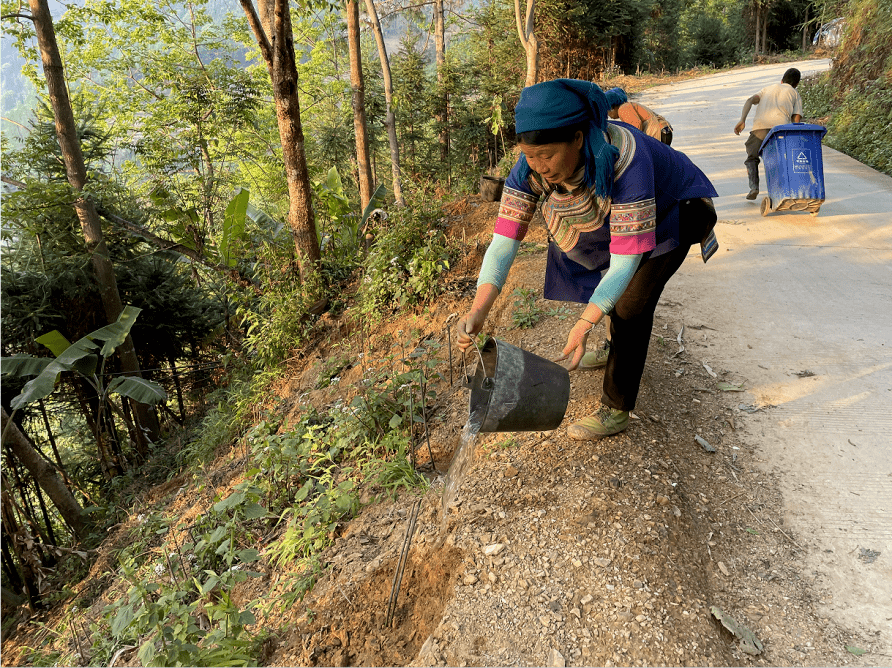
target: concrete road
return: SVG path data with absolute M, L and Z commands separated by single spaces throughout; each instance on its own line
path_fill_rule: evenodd
M 692 254 L 665 292 L 665 299 L 682 302 L 676 307 L 686 325 L 704 325 L 714 329 L 686 330 L 697 354 L 738 380 L 745 379 L 749 394 L 741 396 L 740 403 L 768 407 L 744 418 L 746 440 L 763 458 L 765 470 L 779 473 L 785 506 L 783 522 L 808 555 L 802 571 L 818 590 L 825 614 L 855 634 L 869 653 L 854 661 L 868 665 L 892 665 L 892 179 L 824 146 L 823 151 L 826 200 L 818 215 L 786 211 L 761 217 L 759 206 L 767 188 L 762 168 L 762 192 L 756 201 L 746 201 L 745 142 L 756 109 L 750 111 L 746 130 L 738 137 L 732 132 L 746 98 L 780 79 L 787 66 L 797 66 L 805 75 L 830 68 L 828 59 L 748 68 L 654 89 L 636 99 L 665 115 L 674 124 L 674 147 L 687 153 L 711 178 L 719 193 L 717 234 L 722 249 L 706 266 Z

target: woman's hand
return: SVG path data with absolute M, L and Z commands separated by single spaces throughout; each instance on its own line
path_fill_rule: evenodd
M 584 320 L 579 319 L 569 333 L 566 347 L 562 350 L 562 355 L 553 361 L 558 362 L 566 360 L 570 357 L 571 363 L 567 371 L 572 371 L 578 368 L 580 362 L 586 351 L 586 345 L 589 334 L 596 326 Z
M 473 343 L 473 339 L 482 329 L 488 314 L 500 290 L 493 284 L 486 283 L 479 286 L 473 303 L 470 310 L 457 324 L 457 344 L 461 351 L 465 352 Z
M 460 350 L 464 352 L 473 345 L 473 339 L 482 329 L 486 318 L 485 314 L 478 310 L 473 309 L 457 322 L 457 344 Z

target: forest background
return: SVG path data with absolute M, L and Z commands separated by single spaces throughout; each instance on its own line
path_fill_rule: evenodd
M 68 605 L 58 636 L 78 622 L 91 628 L 94 646 L 77 648 L 81 659 L 106 665 L 115 646 L 138 642 L 143 665 L 255 663 L 263 638 L 251 608 L 235 605 L 227 592 L 262 564 L 295 572 L 289 596 L 269 605 L 287 605 L 311 588 L 322 567 L 317 558 L 339 522 L 357 512 L 371 490 L 424 487 L 414 451 L 421 440 L 437 351 L 433 346 L 392 350 L 387 364 L 365 378 L 350 406 L 307 407 L 301 421 L 283 426 L 270 390 L 295 360 L 305 358 L 336 325 L 360 338 L 377 323 L 428 307 L 449 285 L 450 270 L 468 250 L 443 232 L 444 206 L 479 189 L 482 175 L 505 176 L 514 162 L 513 108 L 524 85 L 564 75 L 636 91 L 669 77 L 813 53 L 812 39 L 821 25 L 842 17 L 842 41 L 831 50 L 833 69 L 801 86 L 808 119 L 828 125 L 827 144 L 892 175 L 892 3 L 888 0 L 632 0 L 625 2 L 554 0 L 407 3 L 258 1 L 177 3 L 164 1 L 4 2 L 2 84 L 2 577 L 4 634 L 40 610 Z M 114 555 L 115 573 L 130 590 L 98 620 L 80 617 L 91 601 L 73 596 L 108 531 L 132 514 L 140 492 L 185 471 L 199 472 L 223 447 L 250 447 L 248 479 L 226 498 L 215 498 L 163 566 L 173 577 L 160 584 L 144 544 L 172 533 L 178 519 L 151 514 L 129 546 Z M 76 662 L 55 647 L 33 647 L 33 663 Z M 335 383 L 348 360 L 333 355 L 318 382 Z M 195 577 L 176 579 L 173 560 L 192 561 Z

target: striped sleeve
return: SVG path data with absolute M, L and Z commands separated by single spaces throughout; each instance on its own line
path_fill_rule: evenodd
M 506 184 L 504 188 L 494 233 L 519 241 L 523 239 L 535 212 L 539 196 L 512 188 Z
M 639 254 L 652 250 L 656 247 L 656 200 L 652 197 L 642 200 L 620 204 L 613 202 L 609 221 L 611 238 L 610 245 L 610 253 L 618 255 L 632 255 Z
M 632 134 L 631 139 L 622 149 L 623 167 L 615 178 L 611 210 L 609 218 L 610 239 L 610 253 L 616 255 L 637 255 L 653 250 L 656 246 L 656 190 L 653 160 L 646 143 L 638 140 Z

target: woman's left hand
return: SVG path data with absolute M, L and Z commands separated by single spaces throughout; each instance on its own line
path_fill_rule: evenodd
M 562 355 L 553 361 L 558 362 L 571 359 L 571 363 L 567 371 L 572 371 L 578 368 L 580 362 L 586 351 L 586 345 L 589 333 L 594 329 L 594 325 L 580 318 L 569 333 L 566 347 L 562 350 Z

